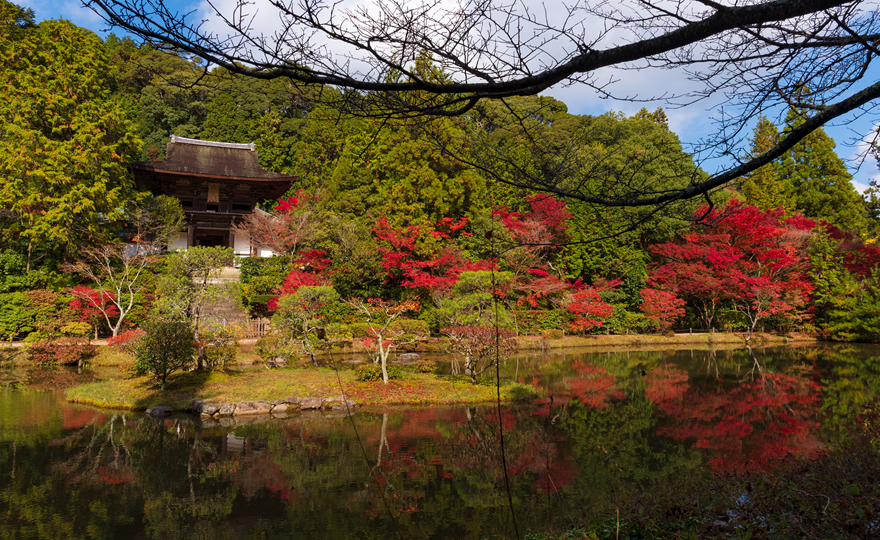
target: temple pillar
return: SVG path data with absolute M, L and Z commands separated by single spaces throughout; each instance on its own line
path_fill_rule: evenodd
M 190 223 L 187 230 L 187 249 L 194 246 L 195 238 L 195 229 L 194 224 Z

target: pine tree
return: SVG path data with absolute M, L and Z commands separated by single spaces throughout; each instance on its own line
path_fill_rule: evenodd
M 845 230 L 859 232 L 865 229 L 864 205 L 862 199 L 851 183 L 851 177 L 842 159 L 834 151 L 835 143 L 821 128 L 814 131 L 798 143 L 782 158 L 781 173 L 787 184 L 788 190 L 789 211 L 797 211 L 810 218 L 825 220 L 834 225 Z M 806 111 L 792 108 L 787 115 L 785 133 L 790 131 L 801 125 L 806 120 Z
M 780 206 L 787 207 L 786 193 L 789 189 L 780 173 L 780 162 L 774 161 L 760 168 L 743 178 L 741 185 L 742 193 L 748 203 L 762 210 L 774 209 Z M 755 128 L 753 137 L 750 141 L 752 146 L 750 158 L 756 157 L 770 150 L 778 143 L 779 135 L 776 125 L 761 115 Z
M 868 223 L 868 240 L 872 242 L 877 242 L 880 235 L 880 183 L 875 179 L 870 181 L 869 187 L 864 193 L 864 201 L 866 206 L 866 210 Z
M 817 324 L 826 330 L 838 322 L 832 319 L 833 315 L 844 314 L 844 318 L 851 318 L 851 300 L 854 291 L 858 290 L 858 285 L 845 267 L 838 249 L 838 241 L 830 237 L 827 230 L 820 225 L 813 232 L 808 250 L 809 264 L 809 276 L 814 288 L 811 292 L 811 299 L 815 309 L 815 317 Z

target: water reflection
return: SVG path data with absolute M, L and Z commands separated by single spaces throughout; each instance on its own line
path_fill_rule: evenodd
M 158 420 L 137 414 L 76 408 L 62 403 L 57 393 L 28 391 L 10 392 L 0 397 L 0 527 L 9 538 L 267 538 L 292 535 L 325 538 L 394 537 L 475 538 L 512 533 L 498 430 L 504 429 L 507 469 L 517 521 L 521 532 L 578 525 L 594 515 L 670 500 L 671 494 L 685 493 L 706 474 L 763 471 L 789 455 L 809 458 L 833 442 L 827 436 L 849 420 L 877 387 L 877 363 L 871 351 L 787 350 L 758 351 L 692 351 L 579 355 L 565 359 L 528 357 L 507 363 L 506 376 L 544 387 L 549 397 L 538 403 L 496 411 L 493 407 L 431 408 L 358 412 L 354 417 L 317 413 L 292 415 L 288 418 L 203 423 L 188 417 Z

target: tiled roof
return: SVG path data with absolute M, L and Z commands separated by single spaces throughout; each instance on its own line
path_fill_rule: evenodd
M 166 160 L 132 163 L 132 168 L 136 169 L 177 173 L 189 173 L 199 175 L 220 176 L 243 179 L 290 179 L 294 177 L 265 170 L 259 166 L 258 155 L 252 142 L 248 144 L 207 141 L 172 136 L 166 150 Z

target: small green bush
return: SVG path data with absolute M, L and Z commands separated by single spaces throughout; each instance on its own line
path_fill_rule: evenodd
M 381 366 L 378 364 L 367 364 L 359 366 L 355 369 L 355 379 L 362 382 L 383 381 Z M 402 370 L 397 366 L 387 366 L 386 370 L 388 375 L 389 380 L 401 380 L 403 377 Z
M 225 371 L 228 364 L 234 362 L 237 352 L 237 347 L 233 346 L 214 347 L 210 346 L 205 349 L 205 355 L 204 362 L 205 368 L 211 371 Z
M 254 346 L 254 350 L 261 358 L 266 359 L 274 356 L 279 346 L 279 339 L 274 336 L 269 336 L 258 339 Z
M 139 373 L 149 373 L 153 375 L 163 391 L 168 376 L 175 371 L 190 368 L 193 364 L 196 348 L 193 330 L 187 323 L 168 321 L 158 321 L 148 324 L 144 329 L 146 333 L 132 345 L 131 349 L 136 359 L 135 369 Z
M 419 373 L 434 373 L 437 368 L 437 362 L 432 360 L 417 360 L 414 364 L 415 370 Z

